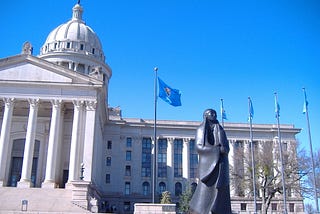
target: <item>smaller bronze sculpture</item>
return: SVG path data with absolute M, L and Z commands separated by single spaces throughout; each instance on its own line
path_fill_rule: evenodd
M 190 213 L 195 214 L 232 214 L 231 207 L 229 177 L 229 165 L 228 160 L 229 144 L 224 130 L 218 121 L 216 111 L 212 109 L 208 109 L 204 111 L 203 117 L 203 121 L 197 129 L 196 138 L 196 146 L 199 156 L 199 166 L 198 170 L 199 174 L 199 181 L 197 187 L 189 204 L 190 206 Z

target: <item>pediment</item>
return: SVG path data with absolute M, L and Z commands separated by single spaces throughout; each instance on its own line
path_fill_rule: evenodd
M 96 79 L 90 78 L 89 76 L 67 69 L 63 67 L 39 58 L 29 55 L 19 55 L 3 59 L 0 60 L 0 81 L 15 81 L 22 82 L 53 83 L 69 83 L 94 84 L 102 84 L 102 82 Z
M 46 82 L 58 82 L 71 83 L 72 79 L 70 78 L 46 69 L 40 67 L 35 65 L 24 62 L 19 64 L 13 65 L 9 67 L 4 68 L 0 68 L 0 80 L 21 81 L 27 81 Z

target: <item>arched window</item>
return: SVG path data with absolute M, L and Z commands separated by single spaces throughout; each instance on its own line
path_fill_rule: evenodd
M 166 184 L 164 182 L 160 182 L 159 185 L 159 192 L 161 193 L 165 191 L 166 191 Z
M 178 183 L 175 183 L 175 196 L 178 196 L 182 194 L 182 184 L 180 182 L 176 182 Z
M 143 191 L 143 195 L 149 195 L 150 193 L 150 186 L 149 182 L 144 182 L 142 185 Z

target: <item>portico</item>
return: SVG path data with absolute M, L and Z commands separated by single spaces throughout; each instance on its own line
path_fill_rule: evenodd
M 57 69 L 54 64 L 30 55 L 18 55 L 0 63 L 4 67 L 9 66 L 1 71 L 0 82 L 3 77 L 10 80 L 0 84 L 0 93 L 2 114 L 0 140 L 0 186 L 16 186 L 20 188 L 40 187 L 45 188 L 54 188 L 64 186 L 66 177 L 68 177 L 68 183 L 79 180 L 81 164 L 85 164 L 84 180 L 91 181 L 92 167 L 93 142 L 95 141 L 96 108 L 99 101 L 99 94 L 103 95 L 105 90 L 103 82 L 95 78 L 91 78 L 84 74 L 71 73 L 66 67 Z M 10 63 L 19 63 L 23 65 L 18 69 L 10 68 Z M 47 82 L 50 76 L 55 78 L 54 82 L 40 85 L 39 83 Z M 39 147 L 35 158 L 35 144 L 38 140 Z M 19 146 L 13 146 L 16 139 L 20 139 Z M 31 76 L 38 81 L 31 81 Z M 31 67 L 27 62 L 32 62 Z M 39 76 L 40 71 L 43 75 Z
M 54 188 L 58 186 L 62 177 L 61 165 L 59 159 L 67 160 L 69 164 L 67 170 L 69 170 L 69 181 L 79 181 L 81 163 L 86 162 L 86 170 L 91 170 L 89 163 L 88 157 L 84 161 L 84 146 L 85 140 L 93 142 L 94 134 L 94 124 L 90 121 L 86 122 L 87 114 L 87 108 L 90 109 L 88 119 L 92 120 L 92 115 L 96 111 L 91 104 L 89 108 L 85 103 L 95 103 L 96 101 L 56 100 L 34 99 L 25 100 L 14 98 L 4 98 L 1 104 L 4 104 L 4 114 L 0 138 L 0 142 L 1 150 L 0 155 L 1 159 L 0 178 L 2 186 L 10 186 L 9 181 L 12 174 L 12 162 L 15 155 L 13 149 L 13 143 L 16 139 L 13 137 L 19 132 L 24 131 L 25 135 L 22 139 L 24 139 L 23 145 L 24 151 L 22 157 L 22 166 L 20 170 L 21 177 L 16 184 L 18 188 L 26 188 L 33 187 L 35 184 L 44 188 Z M 65 137 L 62 130 L 68 126 L 67 121 L 71 118 L 73 130 L 69 144 L 71 145 L 70 153 L 66 152 L 58 153 L 62 148 L 62 144 L 61 140 Z M 31 178 L 31 173 L 34 162 L 34 149 L 36 140 L 40 142 L 39 157 L 42 157 L 43 163 L 43 169 L 40 169 L 39 158 L 36 168 L 37 174 L 37 178 Z M 29 102 L 29 115 L 18 116 L 13 113 L 19 114 L 22 113 L 19 107 L 14 108 L 14 104 L 18 106 Z M 85 132 L 80 130 L 88 123 L 93 126 Z M 74 110 L 74 117 L 72 118 L 68 114 L 65 122 L 64 117 L 65 112 L 69 113 Z M 46 110 L 50 103 L 51 105 L 51 117 Z M 84 180 L 90 180 L 90 173 L 86 173 Z M 16 120 L 16 116 L 24 120 L 22 123 Z M 67 109 L 74 104 L 75 110 Z M 41 182 L 35 183 L 31 181 L 35 179 Z M 16 127 L 11 131 L 12 124 Z M 37 128 L 37 123 L 42 124 Z M 40 111 L 40 119 L 37 117 Z M 44 137 L 38 138 L 35 136 L 42 136 Z M 62 156 L 67 154 L 67 158 Z M 79 112 L 79 103 L 81 110 Z M 87 150 L 91 150 L 88 146 Z M 24 125 L 27 121 L 27 126 Z M 43 124 L 46 126 L 44 129 Z M 26 129 L 25 131 L 20 129 Z

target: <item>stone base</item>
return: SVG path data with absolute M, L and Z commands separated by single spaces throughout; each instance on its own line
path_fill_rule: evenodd
M 142 203 L 135 203 L 134 206 L 134 214 L 150 214 L 148 213 L 157 214 L 176 214 L 176 205 L 174 204 L 160 204 Z
M 57 184 L 52 181 L 45 181 L 41 184 L 41 188 L 49 189 L 53 189 L 57 187 Z
M 31 181 L 25 180 L 21 180 L 23 181 L 19 181 L 17 184 L 17 188 L 28 188 L 33 187 L 33 185 Z

